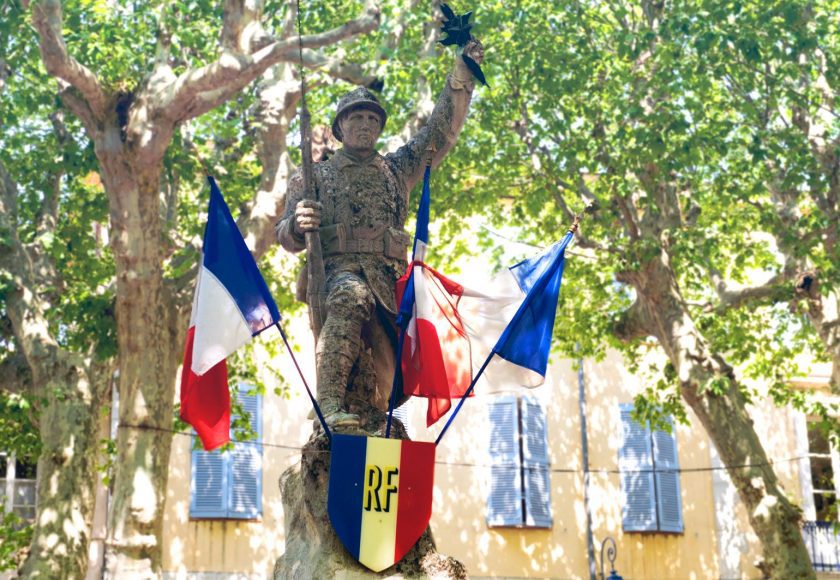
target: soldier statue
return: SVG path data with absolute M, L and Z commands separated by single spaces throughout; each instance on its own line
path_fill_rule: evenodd
M 430 154 L 433 168 L 438 164 L 455 143 L 466 118 L 475 82 L 463 59 L 458 57 L 425 127 L 395 152 L 382 156 L 374 149 L 388 117 L 375 94 L 364 88 L 355 89 L 340 99 L 332 125 L 333 134 L 344 146 L 328 159 L 313 165 L 313 177 L 316 200 L 306 199 L 302 173 L 298 171 L 290 178 L 285 213 L 276 226 L 278 240 L 286 250 L 295 253 L 305 249 L 305 232 L 319 231 L 325 271 L 326 312 L 316 345 L 317 399 L 329 427 L 360 426 L 359 405 L 366 404 L 386 411 L 396 362 L 397 327 L 396 322 L 395 283 L 407 269 L 407 252 L 411 239 L 403 227 L 409 214 L 409 192 L 421 179 Z M 366 396 L 357 395 L 355 403 L 346 396 L 366 358 L 376 382 Z M 479 65 L 483 59 L 483 47 L 473 39 L 462 50 Z M 297 299 L 306 300 L 305 275 L 298 280 Z

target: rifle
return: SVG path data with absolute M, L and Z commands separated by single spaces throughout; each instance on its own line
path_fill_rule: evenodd
M 306 298 L 309 309 L 311 324 L 316 341 L 320 333 L 326 313 L 325 286 L 325 273 L 320 236 L 320 231 L 305 232 L 305 239 L 307 254 L 307 294 Z M 317 201 L 317 193 L 313 183 L 312 137 L 310 115 L 306 102 L 306 87 L 304 78 L 301 73 L 301 136 L 302 172 L 304 188 L 304 199 Z

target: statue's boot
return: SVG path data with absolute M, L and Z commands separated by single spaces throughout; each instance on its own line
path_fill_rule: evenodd
M 354 362 L 346 353 L 338 351 L 331 352 L 316 352 L 316 359 L 318 394 L 318 402 L 327 425 L 331 428 L 335 427 L 360 426 L 360 416 L 347 412 L 341 406 L 346 384 Z
M 336 278 L 327 298 L 327 315 L 318 337 L 316 349 L 316 364 L 318 399 L 328 427 L 359 426 L 361 422 L 359 416 L 345 410 L 343 403 L 351 372 L 360 352 L 363 326 L 373 310 L 375 303 L 373 295 L 365 282 L 355 274 L 343 273 Z

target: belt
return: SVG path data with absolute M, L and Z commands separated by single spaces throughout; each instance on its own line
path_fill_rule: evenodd
M 396 228 L 385 227 L 361 228 L 349 228 L 340 223 L 321 228 L 321 239 L 324 255 L 329 256 L 347 253 L 356 253 L 373 254 L 405 259 L 407 248 L 410 242 L 410 238 L 407 233 Z
M 380 238 L 381 239 L 354 239 L 346 240 L 343 246 L 342 251 L 345 253 L 369 253 L 382 254 L 385 250 L 385 246 L 384 239 Z

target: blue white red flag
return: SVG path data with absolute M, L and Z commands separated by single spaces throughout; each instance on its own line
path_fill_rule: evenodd
M 574 234 L 570 231 L 564 238 L 536 256 L 523 261 L 511 267 L 509 271 L 524 297 L 493 349 L 501 366 L 505 363 L 513 365 L 526 386 L 540 384 L 544 381 L 548 360 L 565 260 L 565 250 Z M 492 361 L 486 372 L 493 372 Z
M 262 331 L 278 322 L 281 316 L 251 253 L 247 247 L 213 178 L 208 176 L 210 184 L 210 201 L 203 243 L 203 253 L 198 275 L 190 324 L 187 335 L 181 381 L 181 418 L 193 426 L 207 451 L 217 448 L 230 440 L 230 402 L 227 375 L 226 358 Z
M 564 239 L 537 255 L 512 266 L 488 282 L 472 288 L 447 278 L 424 263 L 429 242 L 430 170 L 427 166 L 419 208 L 412 260 L 405 275 L 396 284 L 396 300 L 400 305 L 398 321 L 404 332 L 401 365 L 404 394 L 428 398 L 427 425 L 433 424 L 451 408 L 451 399 L 466 396 L 474 375 L 492 353 L 498 355 L 490 360 L 483 376 L 484 381 L 501 386 L 519 385 L 533 388 L 544 382 L 564 262 L 565 249 L 574 235 L 570 232 Z
M 469 341 L 458 318 L 457 305 L 462 287 L 423 264 L 429 242 L 430 168 L 427 167 L 424 175 L 423 188 L 418 211 L 412 261 L 406 273 L 397 283 L 396 298 L 400 306 L 399 322 L 405 333 L 401 361 L 404 394 L 428 398 L 427 424 L 431 425 L 451 408 L 450 399 L 463 396 L 472 378 L 469 357 Z
M 480 366 L 494 353 L 482 377 L 483 381 L 499 387 L 519 386 L 534 387 L 544 382 L 564 262 L 565 249 L 571 238 L 571 234 L 544 251 L 505 270 L 487 282 L 472 288 L 451 280 L 418 260 L 412 263 L 407 274 L 397 284 L 398 299 L 411 282 L 414 296 L 411 322 L 408 327 L 402 362 L 405 394 L 429 398 L 426 424 L 431 425 L 450 409 L 452 398 L 463 397 Z

